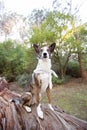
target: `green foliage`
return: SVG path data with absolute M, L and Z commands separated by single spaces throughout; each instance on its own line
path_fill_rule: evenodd
M 65 76 L 64 72 L 65 74 L 66 67 L 69 60 L 69 59 L 71 52 L 71 44 L 68 43 L 72 43 L 67 40 L 66 40 L 64 33 L 65 34 L 66 34 L 69 26 L 70 26 L 71 20 L 72 20 L 72 16 L 70 16 L 67 12 L 67 14 L 56 11 L 50 11 L 47 16 L 45 20 L 46 21 L 41 22 L 43 23 L 38 25 L 40 26 L 34 26 L 30 29 L 32 29 L 32 32 L 30 40 L 31 43 L 40 43 L 38 44 L 45 42 L 49 43 L 52 42 L 58 41 L 56 48 L 55 55 L 56 62 L 58 62 L 58 63 L 60 67 L 58 67 L 62 70 L 60 70 L 61 74 L 61 77 L 64 77 Z
M 70 56 L 74 53 L 78 54 L 78 52 L 79 52 L 86 55 L 87 53 L 87 24 L 78 25 L 78 27 L 75 23 L 75 17 L 70 14 L 67 10 L 68 9 L 69 11 L 69 8 L 66 7 L 66 11 L 65 12 L 63 11 L 55 10 L 48 12 L 45 10 L 33 10 L 30 21 L 29 20 L 31 27 L 31 32 L 29 42 L 30 40 L 31 46 L 31 48 L 28 49 L 11 41 L 8 41 L 0 44 L 0 74 L 1 76 L 5 76 L 10 80 L 15 80 L 16 77 L 25 73 L 31 74 L 35 67 L 37 62 L 36 58 L 35 60 L 36 55 L 33 50 L 32 47 L 32 45 L 35 43 L 42 45 L 43 42 L 47 42 L 48 44 L 51 42 L 57 42 L 56 47 L 54 55 L 54 60 L 56 65 L 57 63 L 56 70 L 60 74 L 61 78 L 65 78 L 66 80 L 66 71 L 67 69 L 67 74 L 75 77 L 79 77 L 81 75 L 80 72 L 79 64 L 77 62 L 75 63 L 69 62 Z M 53 78 L 53 81 L 57 83 L 59 82 L 59 83 L 63 82 L 63 81 Z M 84 56 L 85 66 L 87 66 L 87 56 Z M 67 5 L 69 5 L 68 2 Z
M 67 68 L 67 72 L 65 72 L 69 75 L 71 75 L 71 76 L 76 78 L 81 77 L 81 71 L 80 73 L 79 63 L 75 61 L 69 61 Z
M 21 75 L 18 75 L 16 78 L 16 80 L 20 86 L 25 87 L 27 84 L 29 80 L 30 76 L 29 74 L 25 73 Z
M 52 79 L 53 83 L 56 84 L 61 84 L 65 81 L 63 79 L 57 78 L 53 76 Z
M 53 76 L 52 79 L 53 83 L 56 84 L 60 85 L 68 82 L 72 77 L 69 75 L 67 75 L 63 78 L 65 79 L 61 79 L 60 77 L 57 78 Z
M 66 30 L 67 30 L 68 26 L 67 21 L 68 23 L 68 21 L 71 17 L 68 13 L 67 15 L 62 13 L 61 13 L 57 11 L 52 11 L 54 12 L 49 12 L 44 21 L 40 24 L 39 25 L 38 27 L 37 25 L 32 27 L 31 28 L 32 32 L 31 34 L 30 43 L 38 43 L 49 42 L 53 42 L 57 40 L 59 38 L 61 38 L 61 33 Z
M 0 62 L 1 60 L 0 65 L 0 74 L 1 76 L 5 76 L 8 80 L 12 81 L 15 80 L 16 76 L 17 76 L 26 72 L 31 73 L 36 62 L 35 62 L 33 53 L 32 49 L 27 49 L 21 45 L 19 45 L 11 41 L 6 41 L 8 42 L 1 43 L 0 46 Z
M 67 3 L 66 1 L 66 9 L 63 10 L 63 8 L 60 9 L 59 10 L 57 6 L 53 11 L 51 11 L 46 15 L 45 20 L 44 20 L 37 25 L 36 23 L 33 27 L 32 25 L 31 29 L 32 31 L 30 41 L 32 43 L 37 43 L 41 44 L 45 42 L 49 43 L 52 42 L 57 42 L 57 44 L 55 52 L 55 61 L 58 65 L 59 72 L 62 79 L 65 78 L 66 74 L 67 67 L 70 57 L 72 54 L 73 53 L 77 53 L 78 56 L 79 53 L 83 53 L 87 51 L 87 45 L 86 47 L 87 39 L 87 23 L 80 25 L 82 24 L 76 24 L 77 21 L 76 20 L 75 16 L 70 13 L 71 6 L 71 2 Z M 35 13 L 35 16 L 38 16 L 37 13 Z M 77 75 L 80 75 L 79 72 L 76 73 L 78 73 Z M 72 76 L 76 75 L 73 71 L 74 74 Z M 37 21 L 38 23 L 38 19 L 36 19 Z M 60 5 L 62 6 L 61 2 Z M 79 67 L 77 70 L 80 69 Z M 53 2 L 56 3 L 56 2 L 58 1 Z M 76 68 L 75 66 L 74 69 Z M 38 13 L 40 13 L 39 11 Z M 83 66 L 84 68 L 84 65 Z
M 42 23 L 44 24 L 40 27 L 42 28 L 32 28 L 33 33 L 31 38 L 30 39 L 30 43 L 39 43 L 48 42 L 52 42 L 56 40 L 56 36 L 54 31 L 47 29 L 45 23 Z

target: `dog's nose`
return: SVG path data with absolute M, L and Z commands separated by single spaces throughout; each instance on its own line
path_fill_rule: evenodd
M 43 53 L 43 57 L 46 58 L 47 58 L 47 53 Z

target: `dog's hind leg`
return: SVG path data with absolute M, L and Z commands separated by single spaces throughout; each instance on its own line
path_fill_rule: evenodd
M 48 99 L 48 103 L 50 103 L 48 105 L 51 110 L 54 111 L 54 110 L 51 104 L 51 99 L 50 94 L 50 90 L 49 85 L 46 90 L 47 95 Z
M 40 98 L 41 100 L 40 88 L 37 88 L 37 92 L 35 93 L 37 93 L 36 97 L 37 103 L 37 113 L 39 117 L 39 118 L 43 119 L 43 111 L 41 109 Z
M 41 87 L 42 83 L 38 74 L 36 75 L 35 76 L 36 91 L 36 95 L 37 107 L 37 113 L 39 118 L 43 119 L 43 111 L 41 110 L 41 106 L 40 102 L 41 98 Z

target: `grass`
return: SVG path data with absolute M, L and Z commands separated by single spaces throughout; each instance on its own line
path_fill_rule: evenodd
M 87 85 L 80 82 L 79 83 L 77 82 L 71 81 L 73 82 L 68 83 L 64 85 L 57 85 L 53 88 L 51 92 L 52 104 L 58 106 L 64 110 L 66 112 L 79 118 L 87 121 Z M 42 99 L 44 103 L 47 103 L 47 98 L 45 94 Z

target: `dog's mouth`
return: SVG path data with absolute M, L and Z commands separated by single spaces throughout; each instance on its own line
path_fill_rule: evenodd
M 47 58 L 47 56 L 43 56 L 43 58 Z

